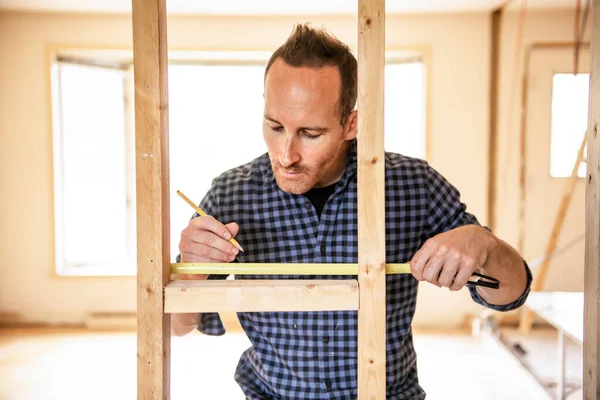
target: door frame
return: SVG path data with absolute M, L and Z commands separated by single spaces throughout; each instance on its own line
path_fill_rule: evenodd
M 577 43 L 573 42 L 535 42 L 526 47 L 524 58 L 524 64 L 522 77 L 521 104 L 521 114 L 519 131 L 520 149 L 519 185 L 518 220 L 518 233 L 517 248 L 520 253 L 524 251 L 524 247 L 526 224 L 526 215 L 525 210 L 526 206 L 527 164 L 527 130 L 529 91 L 529 84 L 531 57 L 532 53 L 537 50 L 560 49 L 575 49 Z M 579 43 L 580 49 L 590 49 L 590 42 Z

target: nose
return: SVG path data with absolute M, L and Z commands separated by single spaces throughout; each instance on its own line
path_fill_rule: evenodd
M 297 148 L 296 140 L 293 135 L 287 134 L 286 137 L 284 147 L 279 157 L 279 161 L 281 165 L 285 168 L 292 166 L 300 161 L 301 158 Z

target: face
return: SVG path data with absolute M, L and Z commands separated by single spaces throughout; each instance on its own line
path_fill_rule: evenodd
M 356 137 L 356 110 L 352 113 L 343 127 L 340 122 L 339 99 L 341 80 L 338 69 L 332 65 L 319 68 L 297 67 L 290 66 L 278 58 L 271 66 L 265 80 L 265 103 L 263 132 L 273 170 L 278 186 L 286 192 L 297 194 L 305 193 L 312 188 L 326 186 L 334 183 L 342 177 L 346 164 L 346 154 L 349 141 Z

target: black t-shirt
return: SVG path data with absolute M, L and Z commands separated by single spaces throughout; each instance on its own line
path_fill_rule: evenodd
M 314 188 L 305 193 L 304 196 L 308 198 L 315 208 L 320 219 L 322 211 L 327 201 L 332 193 L 334 192 L 337 182 L 333 184 L 325 187 Z

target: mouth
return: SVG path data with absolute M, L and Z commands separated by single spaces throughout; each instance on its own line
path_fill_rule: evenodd
M 291 179 L 299 177 L 303 173 L 300 171 L 294 171 L 288 170 L 288 171 L 281 169 L 279 172 L 281 173 L 279 174 L 285 178 L 289 178 Z

